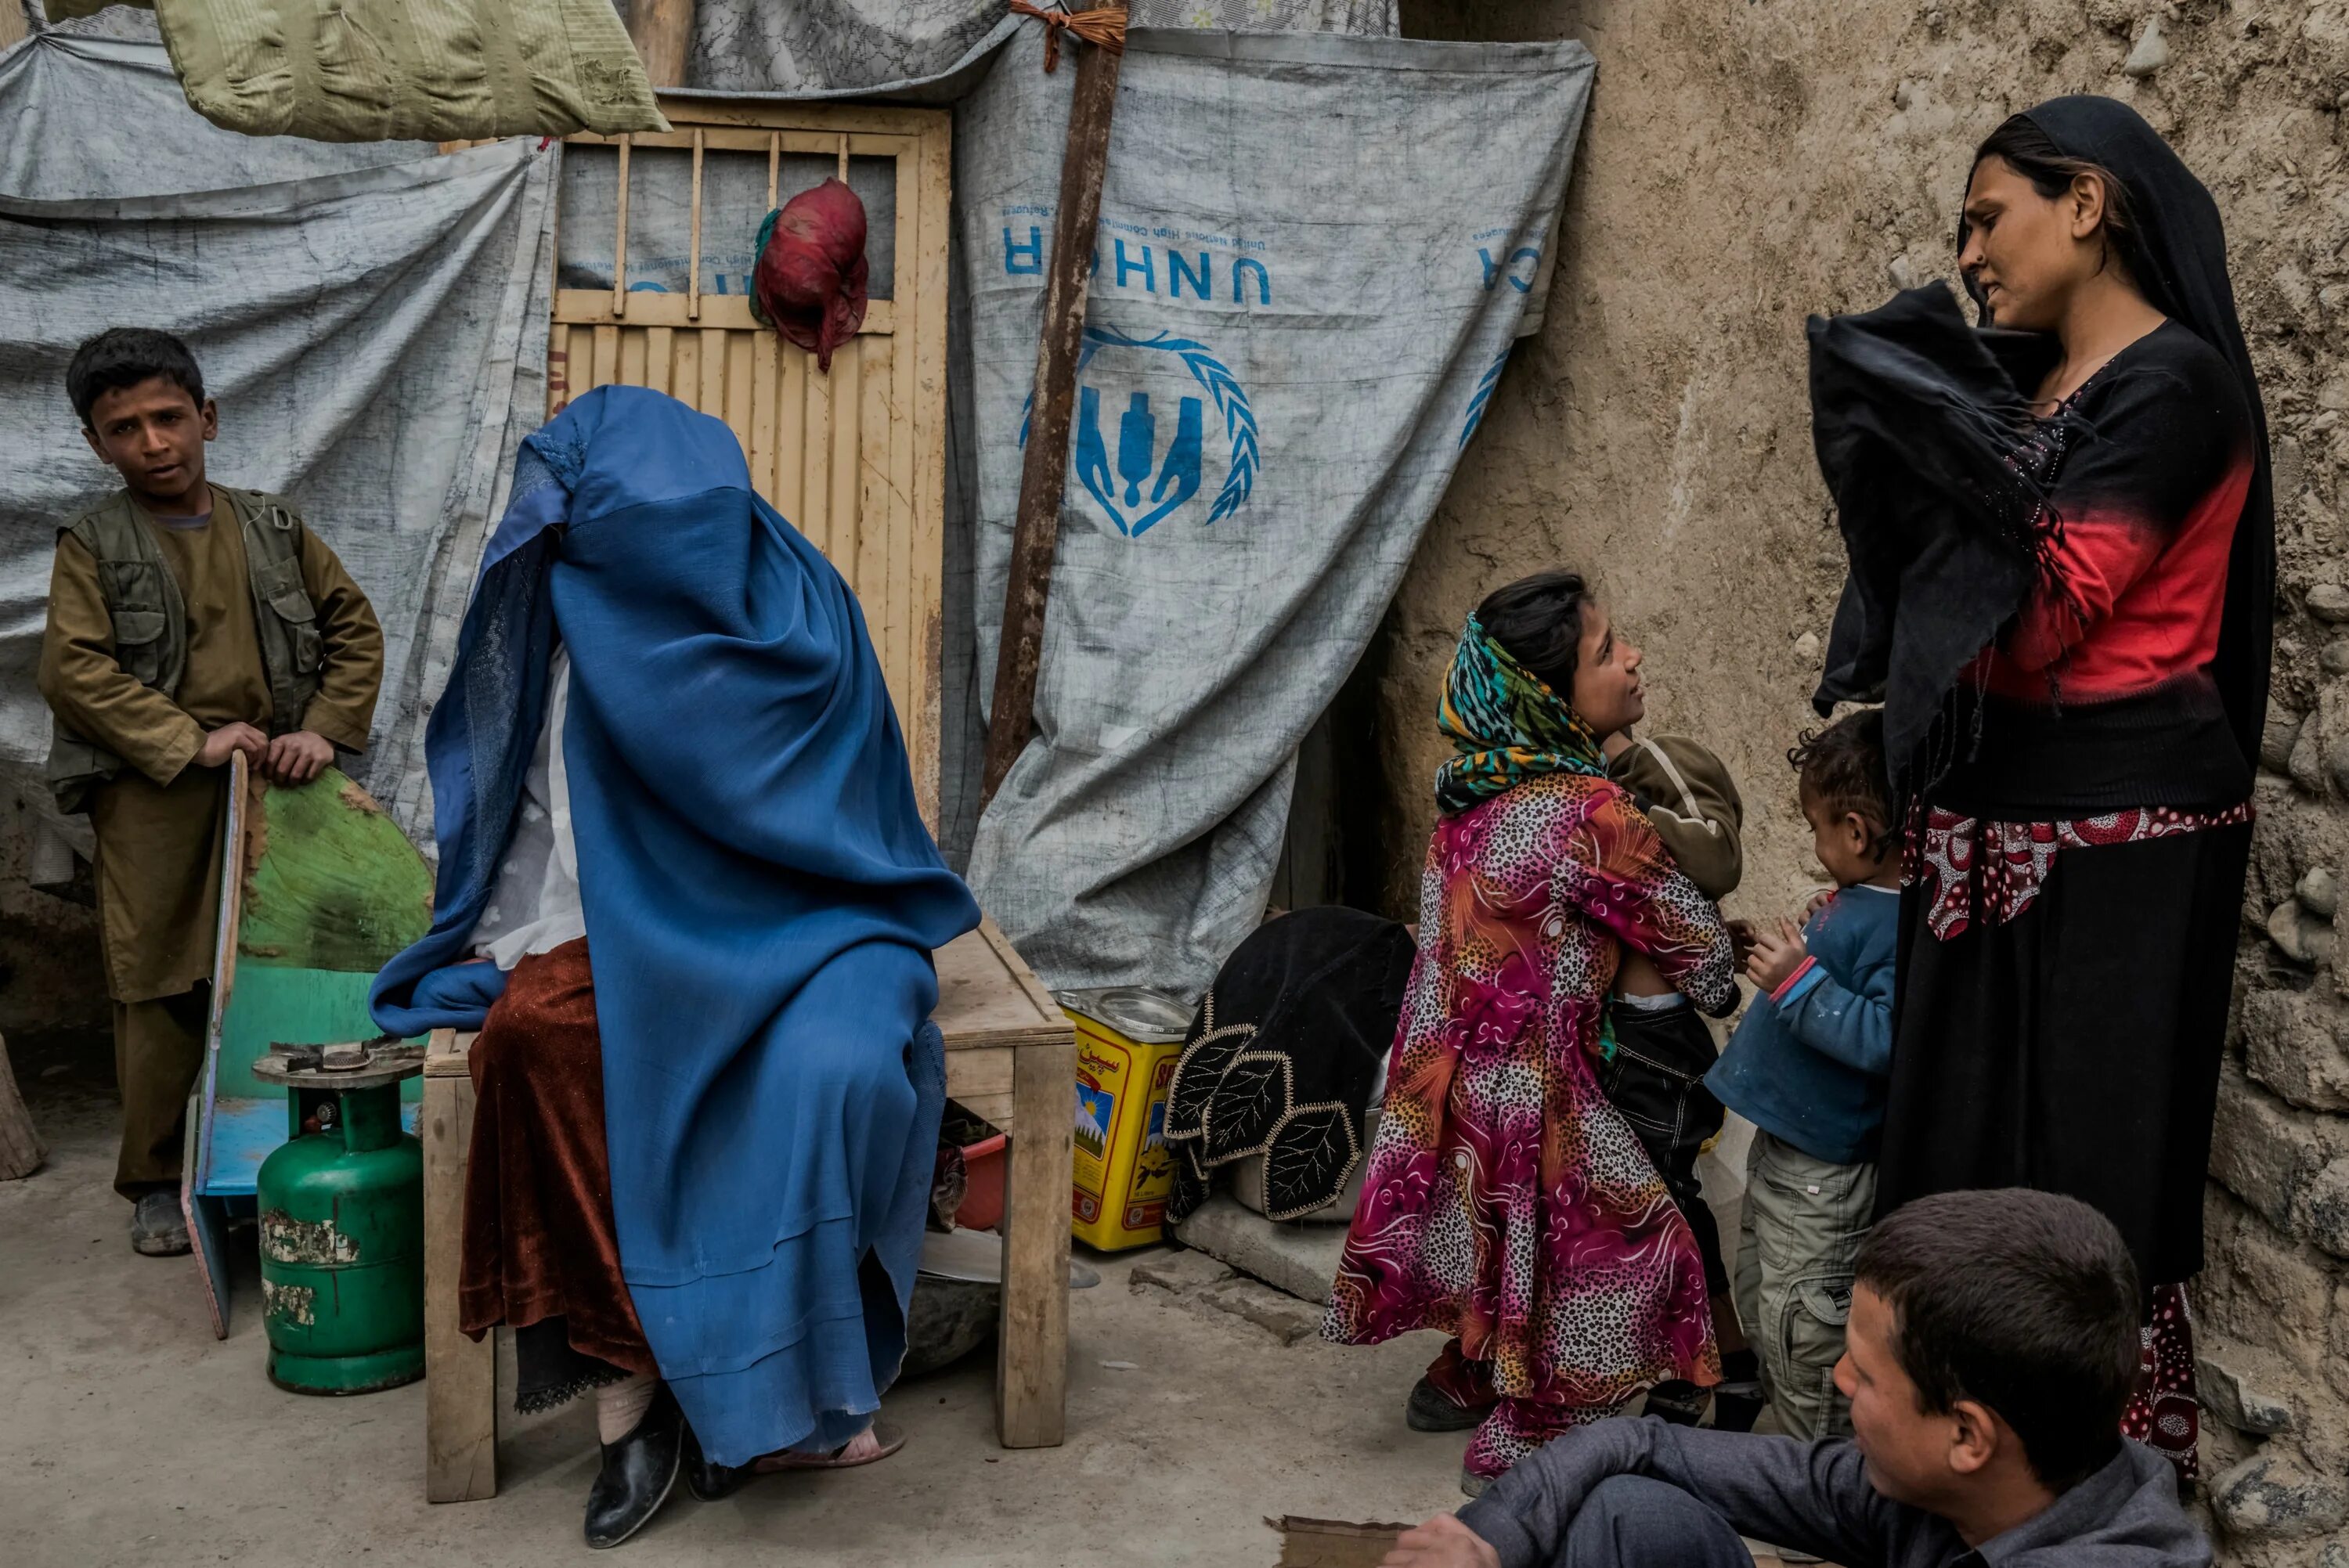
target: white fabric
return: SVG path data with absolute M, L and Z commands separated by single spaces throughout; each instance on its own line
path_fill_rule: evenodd
M 563 740 L 571 666 L 566 649 L 557 646 L 550 661 L 548 708 L 524 781 L 519 820 L 484 913 L 474 932 L 474 953 L 510 972 L 523 957 L 546 953 L 585 934 Z
M 1671 1011 L 1689 1005 L 1686 997 L 1676 990 L 1651 995 L 1619 995 L 1614 999 L 1615 1003 L 1635 1012 L 1658 1013 Z

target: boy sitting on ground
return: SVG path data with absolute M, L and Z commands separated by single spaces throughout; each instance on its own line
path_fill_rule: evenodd
M 1571 1431 L 1521 1461 L 1477 1501 L 1402 1535 L 1385 1568 L 1752 1568 L 1742 1534 L 1857 1568 L 2049 1568 L 2092 1562 L 2103 1568 L 2206 1568 L 2210 1551 L 2183 1513 L 2168 1461 L 2116 1432 L 2139 1369 L 2138 1280 L 2117 1230 L 2092 1207 L 2066 1196 L 2014 1189 L 1944 1193 L 1913 1202 L 1882 1222 L 1862 1245 L 1838 1384 L 1850 1400 L 1855 1439 L 1816 1441 L 1687 1429 L 1648 1420 L 1608 1420 Z
M 1799 934 L 1790 920 L 1754 934 L 1746 975 L 1760 991 L 1706 1082 L 1720 1100 L 1754 1123 L 1736 1262 L 1735 1301 L 1745 1335 L 1760 1349 L 1762 1381 L 1783 1431 L 1801 1439 L 1849 1432 L 1847 1408 L 1836 1378 L 1851 1296 L 1854 1259 L 1875 1205 L 1877 1155 L 1887 1101 L 1898 928 L 1899 841 L 1890 806 L 1880 711 L 1866 710 L 1842 718 L 1790 751 L 1817 858 L 1839 890 L 1817 907 Z
M 281 499 L 207 482 L 204 448 L 217 434 L 217 409 L 185 345 L 158 330 L 112 328 L 80 345 L 67 369 L 67 391 L 92 451 L 119 473 L 123 489 L 61 525 L 37 684 L 56 719 L 47 777 L 60 810 L 91 816 L 102 954 L 114 1010 L 116 1057 L 123 1109 L 116 1190 L 133 1202 L 132 1245 L 144 1255 L 189 1252 L 179 1197 L 186 1103 L 203 1053 L 222 869 L 222 801 L 232 758 L 241 754 L 279 785 L 308 783 L 342 750 L 364 748 L 382 674 L 382 636 L 371 606 L 335 555 Z

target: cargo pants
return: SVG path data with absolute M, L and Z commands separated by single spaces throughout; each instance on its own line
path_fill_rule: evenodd
M 1868 1228 L 1875 1202 L 1877 1170 L 1873 1163 L 1837 1164 L 1817 1159 L 1759 1129 L 1751 1144 L 1735 1270 L 1734 1298 L 1741 1325 L 1759 1357 L 1765 1390 L 1785 1432 L 1802 1439 L 1849 1434 L 1848 1405 L 1834 1386 L 1834 1367 L 1842 1355 L 1857 1252 Z
M 188 993 L 114 1006 L 115 1058 L 122 1110 L 115 1190 L 134 1202 L 146 1192 L 177 1187 L 181 1181 L 188 1099 L 203 1064 L 211 987 L 204 983 Z

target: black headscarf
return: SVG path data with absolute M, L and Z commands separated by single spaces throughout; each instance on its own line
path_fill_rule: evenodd
M 2013 459 L 2030 412 L 2016 373 L 1965 320 L 1947 289 L 1934 285 L 1903 292 L 1874 312 L 1809 321 L 1815 447 L 1821 469 L 1834 496 L 1849 564 L 1814 705 L 1824 717 L 1839 700 L 1884 704 L 1886 756 L 1897 794 L 1933 784 L 1950 762 L 1948 736 L 1926 757 L 1949 693 L 1961 672 L 2022 607 L 2036 581 L 2054 578 L 2045 494 Z
M 1831 634 L 1825 675 L 1813 700 L 1823 715 L 1838 700 L 1885 702 L 1888 752 L 1904 786 L 1930 784 L 1912 770 L 1957 676 L 2018 610 L 2048 563 L 2049 527 L 2036 488 L 2007 461 L 2027 393 L 2053 359 L 2053 345 L 2023 333 L 1968 332 L 1944 290 L 1910 290 L 1874 313 L 1810 323 L 1815 438 L 1823 472 L 1838 503 L 1851 568 Z M 2065 154 L 2102 165 L 2127 187 L 2137 224 L 2136 281 L 2151 304 L 2217 350 L 2238 377 L 2255 434 L 2253 479 L 2233 538 L 2213 678 L 2244 758 L 2256 757 L 2268 695 L 2275 571 L 2273 500 L 2264 411 L 2227 273 L 2224 231 L 2214 200 L 2159 135 L 2130 107 L 2109 98 L 2082 95 L 2052 99 L 2026 116 Z

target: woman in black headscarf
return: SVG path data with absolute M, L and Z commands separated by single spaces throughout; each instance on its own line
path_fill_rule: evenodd
M 2219 213 L 2209 193 L 2140 116 L 2112 99 L 2074 96 L 2010 119 L 1977 151 L 1961 218 L 1960 267 L 1986 331 L 1967 329 L 1943 291 L 1913 291 L 1874 314 L 1813 325 L 1816 435 L 1853 562 L 1818 701 L 1884 699 L 1898 780 L 1911 801 L 1891 1088 L 1879 1176 L 1879 1212 L 1934 1191 L 2021 1185 L 2090 1201 L 2119 1225 L 2147 1288 L 2155 1374 L 2127 1427 L 2191 1473 L 2196 1421 L 2182 1283 L 2201 1268 L 2203 1188 L 2251 829 L 2250 797 L 2265 705 L 2273 595 L 2273 522 L 2263 410 L 2232 299 Z

